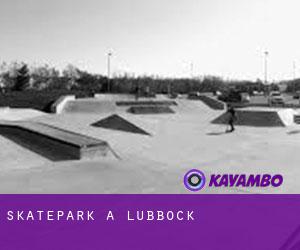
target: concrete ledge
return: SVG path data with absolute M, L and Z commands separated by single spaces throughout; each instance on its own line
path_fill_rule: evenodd
M 90 137 L 40 123 L 22 122 L 15 122 L 11 123 L 0 123 L 0 134 L 25 147 L 53 161 L 70 160 L 88 159 L 100 156 L 106 156 L 110 149 L 110 148 L 107 142 Z
M 177 103 L 174 101 L 119 101 L 115 103 L 117 104 L 115 105 L 120 106 L 177 106 Z
M 156 105 L 152 106 L 133 106 L 128 109 L 127 112 L 134 114 L 141 114 L 139 115 L 148 114 L 174 114 L 175 112 L 168 106 L 161 106 Z
M 135 96 L 131 94 L 117 94 L 101 93 L 95 93 L 94 96 L 95 99 L 98 99 L 106 101 L 121 101 L 134 100 L 135 98 Z
M 94 98 L 99 99 L 103 99 L 104 95 L 102 94 L 96 94 L 98 93 L 94 94 Z
M 53 103 L 51 107 L 51 111 L 52 113 L 61 114 L 64 108 L 67 103 L 67 102 L 72 101 L 73 101 L 77 98 L 73 95 L 67 95 L 65 96 L 61 96 L 58 100 Z

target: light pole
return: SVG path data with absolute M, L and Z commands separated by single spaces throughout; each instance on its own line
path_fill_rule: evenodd
M 293 61 L 293 80 L 297 79 L 296 78 L 296 67 L 297 69 L 296 61 Z
M 268 59 L 269 53 L 270 52 L 266 51 L 264 53 L 264 69 L 265 85 L 269 84 L 268 83 Z
M 268 95 L 270 92 L 270 86 L 268 84 L 268 59 L 269 53 L 270 52 L 266 51 L 264 53 L 264 77 L 265 91 L 265 95 Z
M 193 78 L 194 72 L 194 64 L 195 63 L 191 62 L 190 67 L 190 72 L 191 78 Z
M 296 91 L 296 86 L 295 82 L 296 78 L 296 69 L 297 65 L 296 67 L 296 61 L 293 61 L 293 93 L 297 92 Z
M 110 82 L 111 74 L 111 62 L 112 52 L 108 52 L 107 57 L 107 72 L 108 84 L 107 89 L 109 93 L 111 90 Z

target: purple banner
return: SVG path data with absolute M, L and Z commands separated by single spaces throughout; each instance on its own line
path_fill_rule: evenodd
M 239 250 L 293 250 L 300 249 L 300 195 L 23 195 L 1 195 L 0 200 L 0 229 L 1 235 L 0 250 L 25 250 L 109 249 L 151 250 L 160 249 L 195 249 L 218 250 L 222 249 Z

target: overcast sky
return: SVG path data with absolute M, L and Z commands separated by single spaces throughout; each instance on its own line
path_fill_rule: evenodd
M 71 63 L 83 69 L 99 73 L 106 74 L 106 55 L 109 50 L 113 51 L 112 66 L 112 71 L 116 73 L 127 72 L 142 74 L 177 77 L 190 76 L 191 72 L 191 63 L 194 63 L 193 75 L 216 75 L 228 78 L 250 79 L 263 78 L 264 66 L 264 51 L 269 50 L 269 79 L 287 79 L 293 77 L 293 62 L 296 61 L 296 75 L 300 77 L 300 36 L 298 27 L 300 23 L 300 0 L 133 0 L 0 0 L 0 61 L 7 61 L 17 60 L 32 63 L 47 63 L 60 68 L 64 67 L 67 63 Z

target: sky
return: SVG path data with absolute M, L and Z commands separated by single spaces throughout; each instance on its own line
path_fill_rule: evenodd
M 229 79 L 264 79 L 264 52 L 268 50 L 268 80 L 291 79 L 295 76 L 300 78 L 300 33 L 298 32 L 300 0 L 134 0 L 0 0 L 0 62 L 23 61 L 32 65 L 47 64 L 61 69 L 68 64 L 73 64 L 81 69 L 96 73 L 107 74 L 107 53 L 112 52 L 111 67 L 112 74 L 156 75 L 166 77 L 182 77 L 214 75 Z

